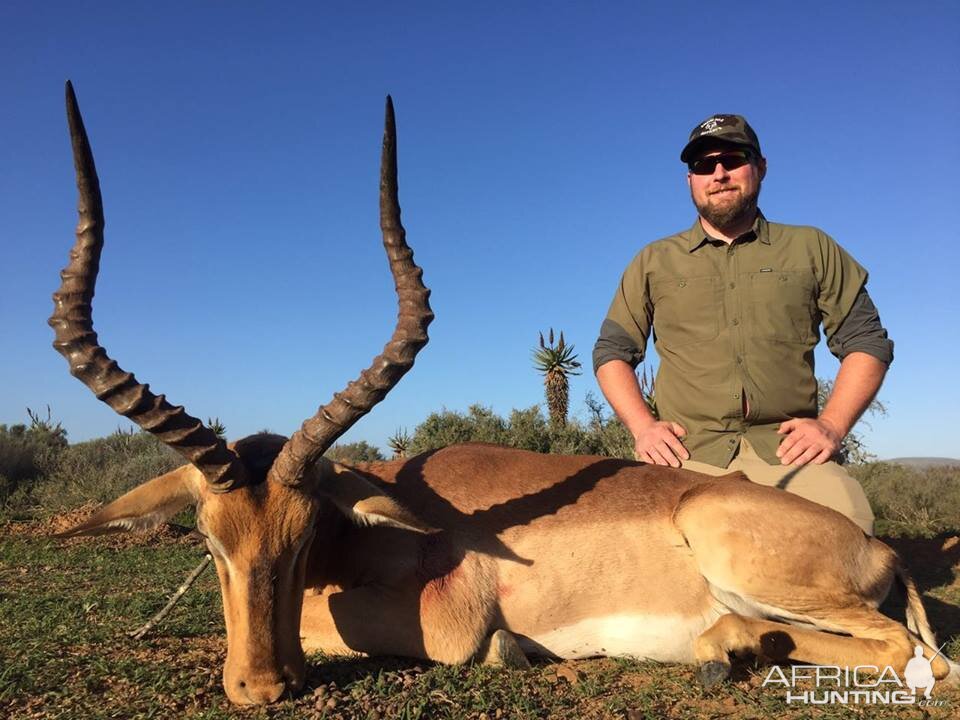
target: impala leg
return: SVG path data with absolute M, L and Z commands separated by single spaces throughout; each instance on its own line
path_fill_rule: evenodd
M 886 651 L 885 661 L 870 663 L 881 666 L 888 664 L 898 669 L 904 667 L 913 655 L 916 645 L 922 646 L 924 657 L 932 660 L 931 668 L 935 678 L 939 680 L 956 673 L 952 663 L 943 655 L 923 641 L 915 634 L 910 632 L 902 624 L 887 617 L 872 607 L 855 607 L 839 611 L 826 612 L 821 615 L 813 613 L 815 617 L 820 617 L 823 622 L 830 624 L 829 630 L 838 630 L 848 633 L 855 638 L 862 638 L 875 643 L 884 643 L 882 650 Z
M 328 654 L 378 654 L 429 659 L 425 651 L 416 609 L 395 592 L 372 586 L 364 586 L 348 590 L 304 595 L 300 635 L 305 652 L 322 652 Z
M 921 644 L 928 659 L 937 652 L 909 635 L 904 627 L 871 609 L 863 608 L 837 612 L 830 616 L 831 624 L 852 635 L 846 636 L 746 617 L 732 613 L 723 616 L 695 641 L 695 657 L 700 666 L 699 675 L 702 683 L 708 687 L 726 678 L 729 673 L 729 653 L 751 653 L 759 657 L 776 662 L 792 660 L 815 664 L 844 666 L 873 665 L 881 668 L 888 665 L 900 672 L 912 656 L 915 644 Z M 941 655 L 933 661 L 933 673 L 938 679 L 946 676 L 951 669 Z
M 530 662 L 512 634 L 503 629 L 497 629 L 483 642 L 475 657 L 485 665 L 519 669 L 527 669 L 531 667 Z
M 491 613 L 477 593 L 470 587 L 448 587 L 445 593 L 428 592 L 422 583 L 412 580 L 397 586 L 367 585 L 338 592 L 305 596 L 301 624 L 301 634 L 305 650 L 390 655 L 427 659 L 449 664 L 464 663 L 475 657 L 488 631 Z

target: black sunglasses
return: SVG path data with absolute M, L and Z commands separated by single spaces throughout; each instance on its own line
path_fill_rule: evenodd
M 692 162 L 688 165 L 690 172 L 697 175 L 709 175 L 713 174 L 718 163 L 722 165 L 725 170 L 730 171 L 748 164 L 752 159 L 752 153 L 745 151 L 730 151 L 724 153 L 700 158 Z

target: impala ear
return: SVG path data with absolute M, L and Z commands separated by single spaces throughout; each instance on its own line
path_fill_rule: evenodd
M 193 465 L 187 465 L 145 482 L 99 510 L 88 520 L 68 530 L 53 536 L 60 538 L 80 536 L 91 536 L 117 532 L 153 529 L 199 497 L 199 487 L 203 477 Z
M 372 483 L 350 469 L 337 463 L 326 461 L 321 464 L 320 473 L 321 478 L 316 485 L 316 492 L 330 499 L 344 515 L 358 525 L 377 525 L 388 526 L 425 534 L 431 533 L 436 531 L 399 503 Z

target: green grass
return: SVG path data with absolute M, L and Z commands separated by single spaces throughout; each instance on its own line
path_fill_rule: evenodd
M 137 548 L 92 540 L 65 544 L 35 536 L 0 530 L 0 718 L 370 718 L 699 718 L 885 718 L 956 717 L 960 709 L 960 693 L 939 687 L 937 697 L 950 703 L 946 708 L 931 708 L 928 715 L 916 707 L 870 707 L 864 714 L 855 708 L 786 706 L 782 692 L 759 687 L 766 671 L 748 662 L 736 665 L 733 681 L 711 691 L 701 690 L 690 667 L 601 658 L 568 664 L 577 671 L 571 683 L 555 664 L 541 660 L 530 671 L 505 671 L 476 666 L 449 667 L 397 658 L 352 659 L 311 657 L 305 692 L 268 708 L 241 709 L 228 704 L 219 682 L 225 650 L 221 604 L 215 574 L 208 569 L 165 621 L 146 640 L 133 641 L 124 634 L 154 614 L 202 557 L 197 546 L 168 540 Z M 954 656 L 960 655 L 960 584 L 956 580 L 957 545 L 941 552 L 942 539 L 899 541 L 924 590 L 932 621 Z

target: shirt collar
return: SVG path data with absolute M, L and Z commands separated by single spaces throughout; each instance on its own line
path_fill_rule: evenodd
M 712 239 L 705 231 L 698 216 L 695 220 L 688 234 L 689 242 L 688 252 L 693 252 Z M 744 236 L 752 236 L 758 239 L 765 244 L 770 245 L 770 235 L 768 223 L 765 218 L 762 212 L 758 208 L 757 216 L 751 229 Z

